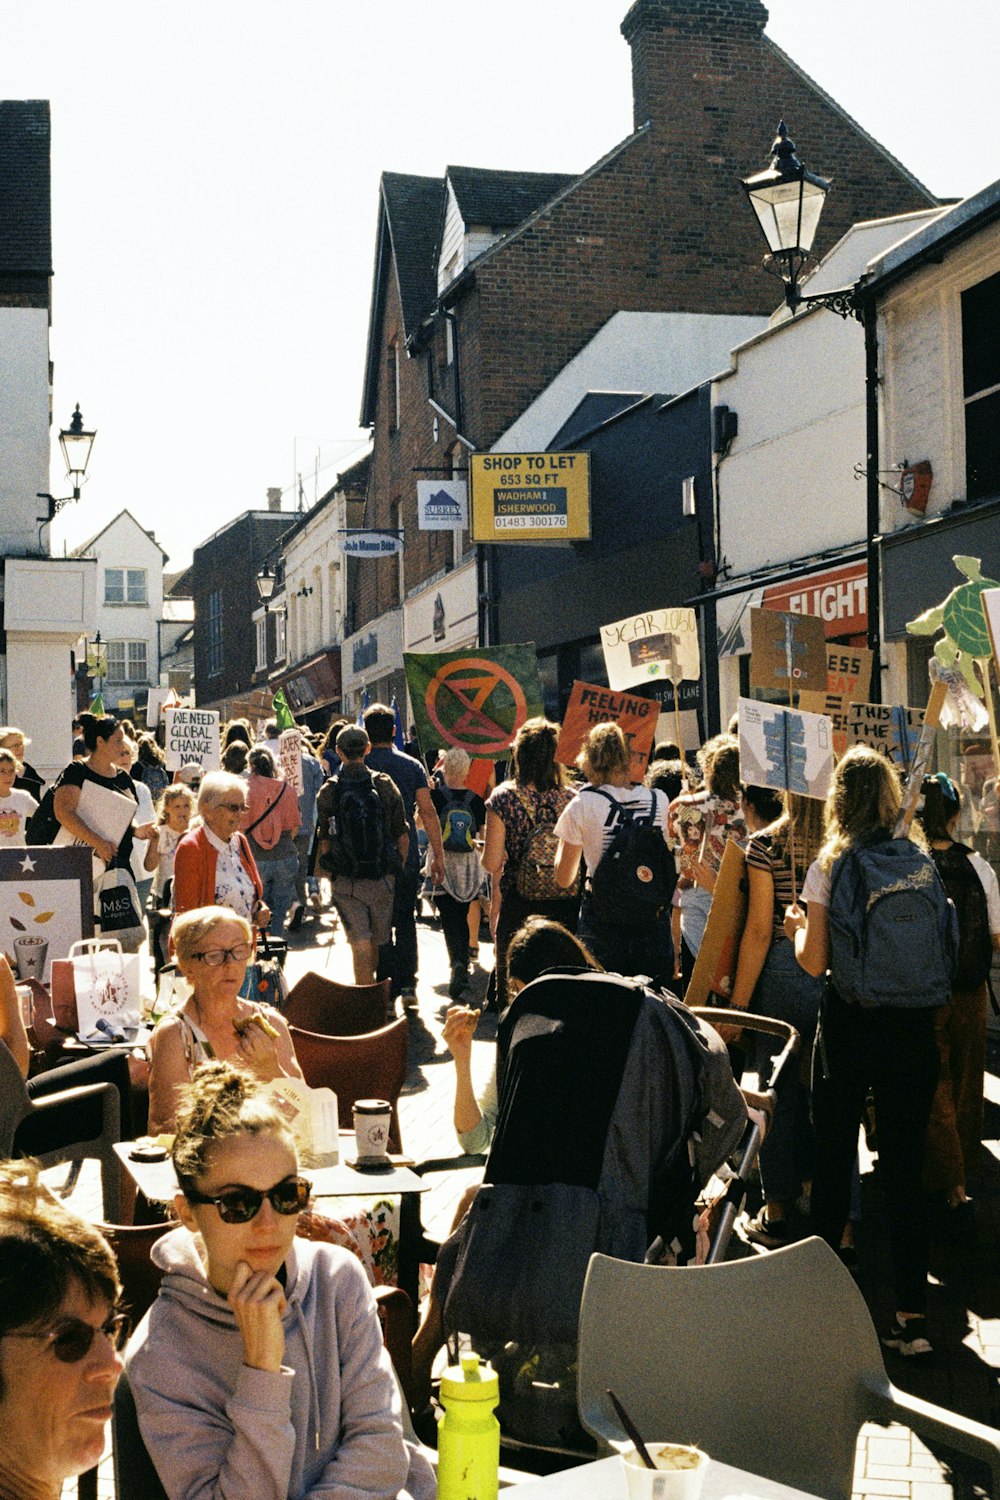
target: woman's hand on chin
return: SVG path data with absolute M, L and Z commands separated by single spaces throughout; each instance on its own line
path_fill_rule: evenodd
M 227 1299 L 233 1312 L 244 1343 L 244 1364 L 252 1368 L 270 1371 L 280 1371 L 284 1356 L 284 1333 L 281 1319 L 286 1305 L 283 1289 L 275 1277 L 267 1272 L 253 1272 L 245 1262 L 240 1262 L 236 1268 Z

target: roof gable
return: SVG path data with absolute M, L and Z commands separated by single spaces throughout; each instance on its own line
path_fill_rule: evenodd
M 446 172 L 465 225 L 480 225 L 500 229 L 516 227 L 576 180 L 577 174 L 521 172 L 449 166 Z
M 0 101 L 0 275 L 26 275 L 49 277 L 52 272 L 50 156 L 50 114 L 48 101 Z
M 160 551 L 164 564 L 170 560 L 152 532 L 144 529 L 127 508 L 121 511 L 98 532 L 87 541 L 75 548 L 71 549 L 71 557 L 81 557 L 91 554 L 98 541 L 123 520 L 126 520 Z

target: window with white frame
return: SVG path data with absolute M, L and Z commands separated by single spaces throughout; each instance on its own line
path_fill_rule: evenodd
M 107 643 L 107 677 L 109 683 L 144 683 L 147 679 L 147 643 L 143 640 L 114 640 Z
M 400 363 L 398 342 L 393 341 L 388 347 L 388 363 L 390 415 L 389 427 L 391 431 L 398 430 L 401 424 L 400 397 Z
M 105 568 L 104 573 L 104 604 L 109 605 L 145 605 L 147 601 L 147 575 L 145 569 L 123 568 Z
M 208 597 L 206 607 L 206 626 L 207 666 L 209 675 L 221 674 L 223 667 L 222 600 L 222 590 L 214 590 Z
M 284 659 L 287 653 L 286 638 L 286 613 L 284 609 L 278 609 L 275 613 L 275 654 L 276 662 Z
M 966 495 L 969 500 L 1000 494 L 1000 344 L 1000 272 L 962 292 L 963 386 L 966 447 Z
M 259 672 L 267 669 L 267 616 L 265 615 L 255 621 L 256 657 L 255 670 Z

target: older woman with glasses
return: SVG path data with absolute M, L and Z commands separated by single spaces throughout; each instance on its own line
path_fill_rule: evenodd
M 343 1497 L 371 1500 L 400 1496 L 431 1500 L 435 1492 L 434 1474 L 420 1451 L 403 1437 L 401 1402 L 379 1327 L 374 1297 L 359 1261 L 339 1247 L 295 1238 L 298 1218 L 309 1202 L 309 1181 L 300 1176 L 296 1147 L 285 1121 L 245 1071 L 217 1061 L 199 1068 L 179 1110 L 173 1157 L 179 1191 L 174 1204 L 182 1226 L 165 1235 L 153 1249 L 154 1262 L 164 1273 L 158 1297 L 129 1346 L 126 1360 L 143 1439 L 169 1496 Z
M 150 1040 L 149 1129 L 152 1134 L 174 1131 L 178 1089 L 189 1082 L 195 1066 L 209 1059 L 233 1060 L 263 1082 L 284 1076 L 303 1078 L 286 1022 L 277 1010 L 239 997 L 248 963 L 253 953 L 250 923 L 223 906 L 206 906 L 176 918 L 172 935 L 178 965 L 193 993 L 181 1009 L 159 1021 Z
M 12 1500 L 58 1500 L 64 1481 L 93 1467 L 102 1457 L 113 1394 L 123 1365 L 119 1353 L 127 1330 L 125 1317 L 116 1310 L 120 1289 L 114 1254 L 96 1229 L 64 1208 L 46 1192 L 33 1163 L 20 1161 L 0 1165 L 0 1498 Z
M 247 838 L 238 830 L 247 810 L 247 786 L 241 777 L 225 772 L 211 772 L 204 777 L 199 788 L 197 807 L 201 825 L 184 837 L 177 846 L 174 865 L 173 903 L 176 914 L 198 908 L 216 905 L 224 906 L 261 929 L 270 923 L 270 911 L 264 902 L 262 881 Z

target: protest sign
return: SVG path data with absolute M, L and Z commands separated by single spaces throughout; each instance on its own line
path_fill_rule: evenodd
M 481 650 L 473 648 L 441 653 L 404 653 L 403 661 L 418 739 L 427 754 L 458 745 L 474 758 L 497 759 L 505 756 L 517 731 L 527 719 L 544 713 L 534 644 L 520 644 Z
M 678 607 L 654 609 L 601 626 L 600 635 L 609 684 L 616 691 L 645 682 L 695 680 L 700 676 L 700 651 L 696 615 L 693 609 Z
M 827 651 L 823 623 L 819 617 L 754 608 L 751 612 L 751 647 L 750 686 L 783 694 L 806 689 L 827 691 Z
M 166 727 L 165 754 L 166 764 L 169 769 L 179 769 L 183 764 L 200 763 L 204 771 L 215 770 L 219 765 L 220 724 L 218 711 L 186 708 L 164 709 L 163 715 Z
M 874 750 L 903 769 L 908 769 L 915 754 L 924 717 L 924 710 L 890 705 L 866 703 L 849 704 L 847 715 L 847 735 L 850 743 L 863 745 Z
M 660 710 L 653 742 L 674 742 L 682 752 L 695 751 L 700 748 L 702 741 L 698 715 L 694 710 L 682 709 L 679 714 L 680 728 L 680 741 L 675 740 L 678 730 L 678 716 L 673 712 L 668 713 L 663 711 L 662 705 L 658 705 Z
M 738 700 L 741 780 L 747 785 L 766 786 L 819 799 L 827 797 L 834 764 L 831 723 L 827 717 L 742 698 Z
M 804 711 L 826 715 L 832 722 L 834 751 L 838 757 L 844 753 L 849 743 L 848 720 L 850 703 L 866 700 L 870 687 L 872 663 L 872 652 L 866 648 L 830 646 L 827 652 L 827 683 L 825 691 L 804 690 L 799 694 L 798 707 Z
M 49 983 L 52 959 L 65 959 L 72 944 L 94 934 L 93 859 L 89 848 L 41 847 L 0 849 L 0 950 L 11 956 L 18 978 Z
M 576 680 L 572 687 L 557 745 L 555 759 L 566 766 L 574 764 L 588 732 L 596 724 L 613 720 L 621 727 L 631 754 L 631 775 L 634 782 L 641 782 L 644 776 L 661 706 L 653 700 L 618 692 Z
M 172 687 L 164 688 L 149 688 L 146 709 L 146 724 L 151 732 L 155 731 L 160 722 L 164 710 L 171 707 L 182 707 L 182 699 Z
M 689 1006 L 703 1006 L 717 1000 L 728 1005 L 732 993 L 748 901 L 745 877 L 745 854 L 734 840 L 729 839 L 726 843 L 712 896 L 712 903 L 702 941 L 685 996 L 685 1004 Z
M 948 689 L 945 683 L 936 680 L 932 685 L 917 746 L 913 758 L 905 790 L 902 804 L 893 833 L 894 838 L 907 837 L 921 794 L 923 777 L 929 765 L 936 735 L 936 730 L 942 719 L 942 713 L 948 694 Z
M 986 620 L 988 634 L 990 639 L 995 667 L 998 677 L 1000 677 L 1000 588 L 991 588 L 983 590 L 980 596 Z
M 301 737 L 297 728 L 281 731 L 278 741 L 280 766 L 282 774 L 293 790 L 297 798 L 302 796 L 304 789 L 302 766 Z

